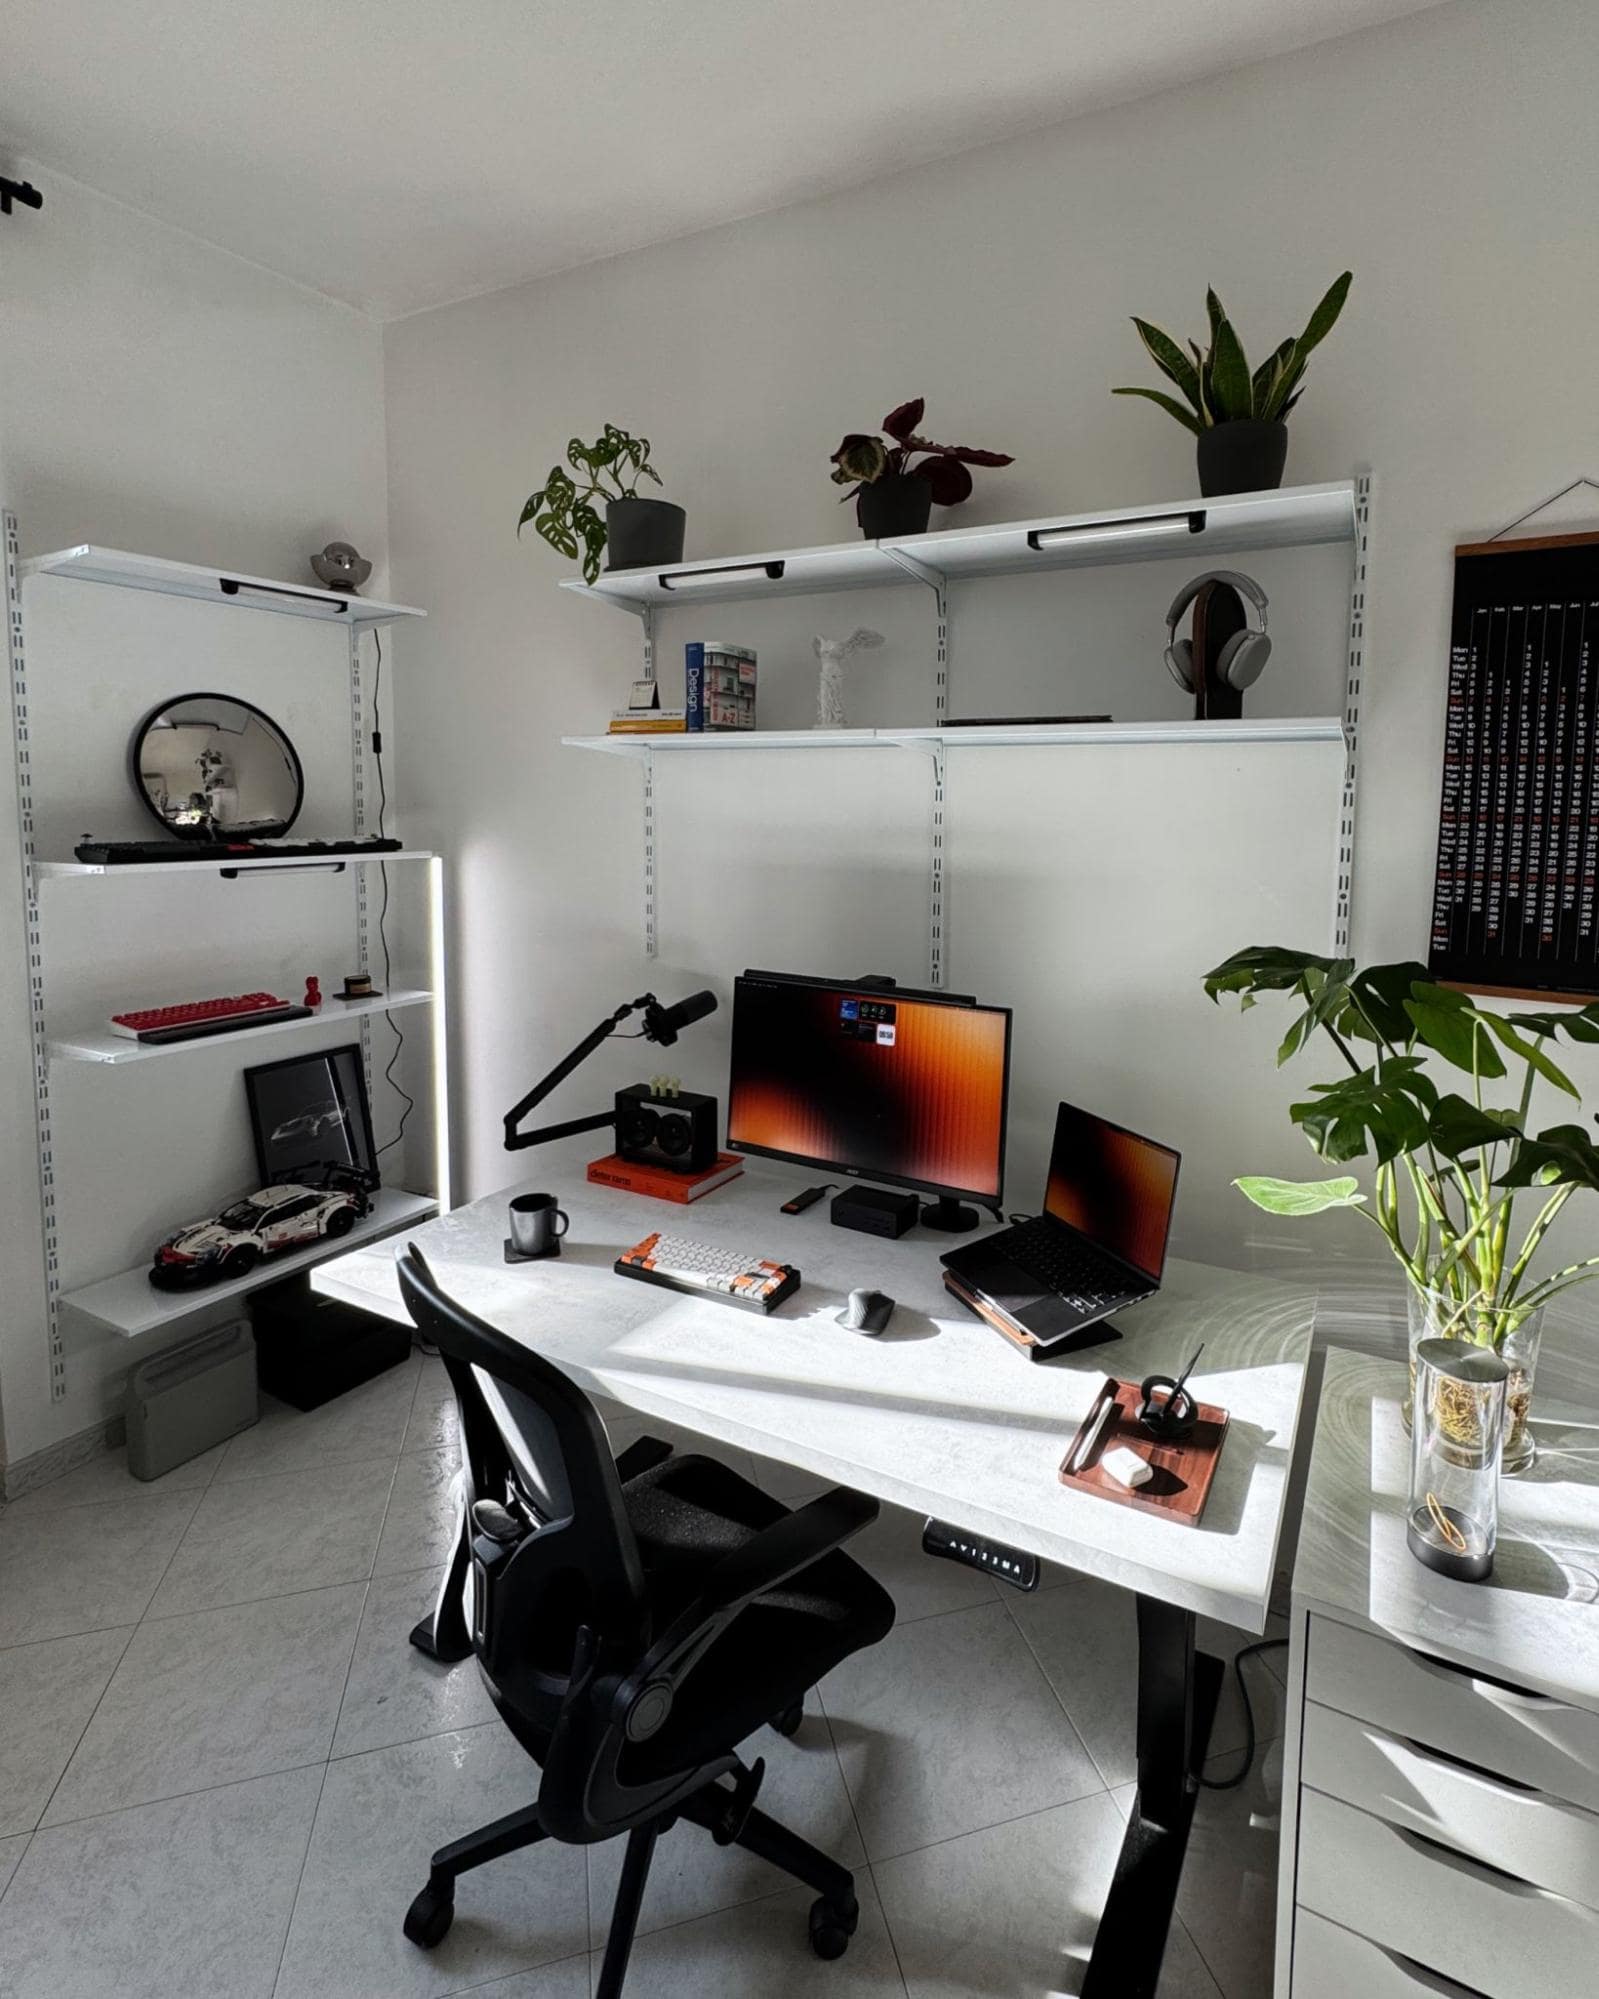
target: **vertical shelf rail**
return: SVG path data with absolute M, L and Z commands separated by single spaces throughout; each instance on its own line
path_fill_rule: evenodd
M 22 610 L 18 524 L 14 512 L 0 514 L 4 549 L 7 646 L 13 733 L 13 754 L 27 969 L 47 1336 L 52 1401 L 62 1401 L 66 1392 L 66 1371 L 59 1310 L 60 1280 L 47 1038 L 45 1027 L 44 960 L 36 862 L 30 728 Z
M 1333 955 L 1346 957 L 1351 949 L 1354 848 L 1358 774 L 1358 740 L 1364 676 L 1372 474 L 1367 469 L 1356 474 L 1354 485 L 1355 532 L 1352 555 L 1349 630 L 1343 720 L 1345 751 L 1344 775 L 1338 814 L 1333 922 Z
M 653 752 L 646 745 L 641 756 L 642 792 L 643 890 L 644 948 L 647 959 L 654 959 L 657 954 L 655 781 Z
M 929 868 L 929 933 L 928 944 L 929 984 L 935 989 L 943 988 L 946 974 L 945 837 L 946 779 L 945 752 L 942 743 L 931 746 L 932 786 Z M 934 727 L 942 728 L 948 717 L 949 638 L 947 579 L 943 573 L 902 549 L 886 546 L 883 550 L 898 566 L 933 590 L 936 609 L 934 695 Z
M 360 627 L 352 625 L 347 632 L 350 717 L 353 836 L 358 840 L 365 834 L 365 719 L 360 647 Z M 358 867 L 353 870 L 356 878 L 356 969 L 363 974 L 369 972 L 369 905 L 366 869 Z M 362 1064 L 368 1103 L 373 1099 L 371 1016 L 362 1015 L 359 1032 Z M 382 643 L 374 631 L 374 644 Z M 379 723 L 374 710 L 374 727 Z

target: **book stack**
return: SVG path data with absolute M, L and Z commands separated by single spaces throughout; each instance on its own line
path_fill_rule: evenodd
M 686 710 L 681 707 L 674 708 L 656 707 L 651 709 L 619 709 L 613 711 L 608 727 L 608 734 L 649 734 L 684 733 L 687 727 Z

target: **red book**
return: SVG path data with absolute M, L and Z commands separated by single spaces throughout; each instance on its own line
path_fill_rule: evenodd
M 725 1184 L 742 1173 L 744 1162 L 739 1155 L 722 1152 L 710 1167 L 695 1175 L 625 1160 L 614 1153 L 590 1163 L 586 1169 L 589 1182 L 686 1205 Z

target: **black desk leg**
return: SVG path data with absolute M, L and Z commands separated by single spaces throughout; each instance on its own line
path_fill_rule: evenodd
M 1137 1601 L 1139 1656 L 1137 1700 L 1138 1787 L 1111 1890 L 1100 1922 L 1080 1999 L 1154 1999 L 1224 1667 L 1219 1660 L 1195 1652 L 1195 1614 L 1139 1594 Z

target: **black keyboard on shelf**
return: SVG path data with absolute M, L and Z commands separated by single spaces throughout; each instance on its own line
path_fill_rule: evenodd
M 1017 1225 L 1006 1246 L 1010 1256 L 1033 1276 L 1075 1305 L 1088 1310 L 1111 1306 L 1150 1288 L 1123 1277 L 1115 1266 L 1089 1248 L 1077 1245 L 1042 1218 Z
M 396 838 L 369 838 L 329 841 L 220 841 L 165 839 L 126 841 L 82 841 L 73 849 L 78 862 L 95 866 L 142 865 L 153 863 L 222 863 L 255 860 L 319 860 L 387 853 L 399 850 L 402 843 Z

